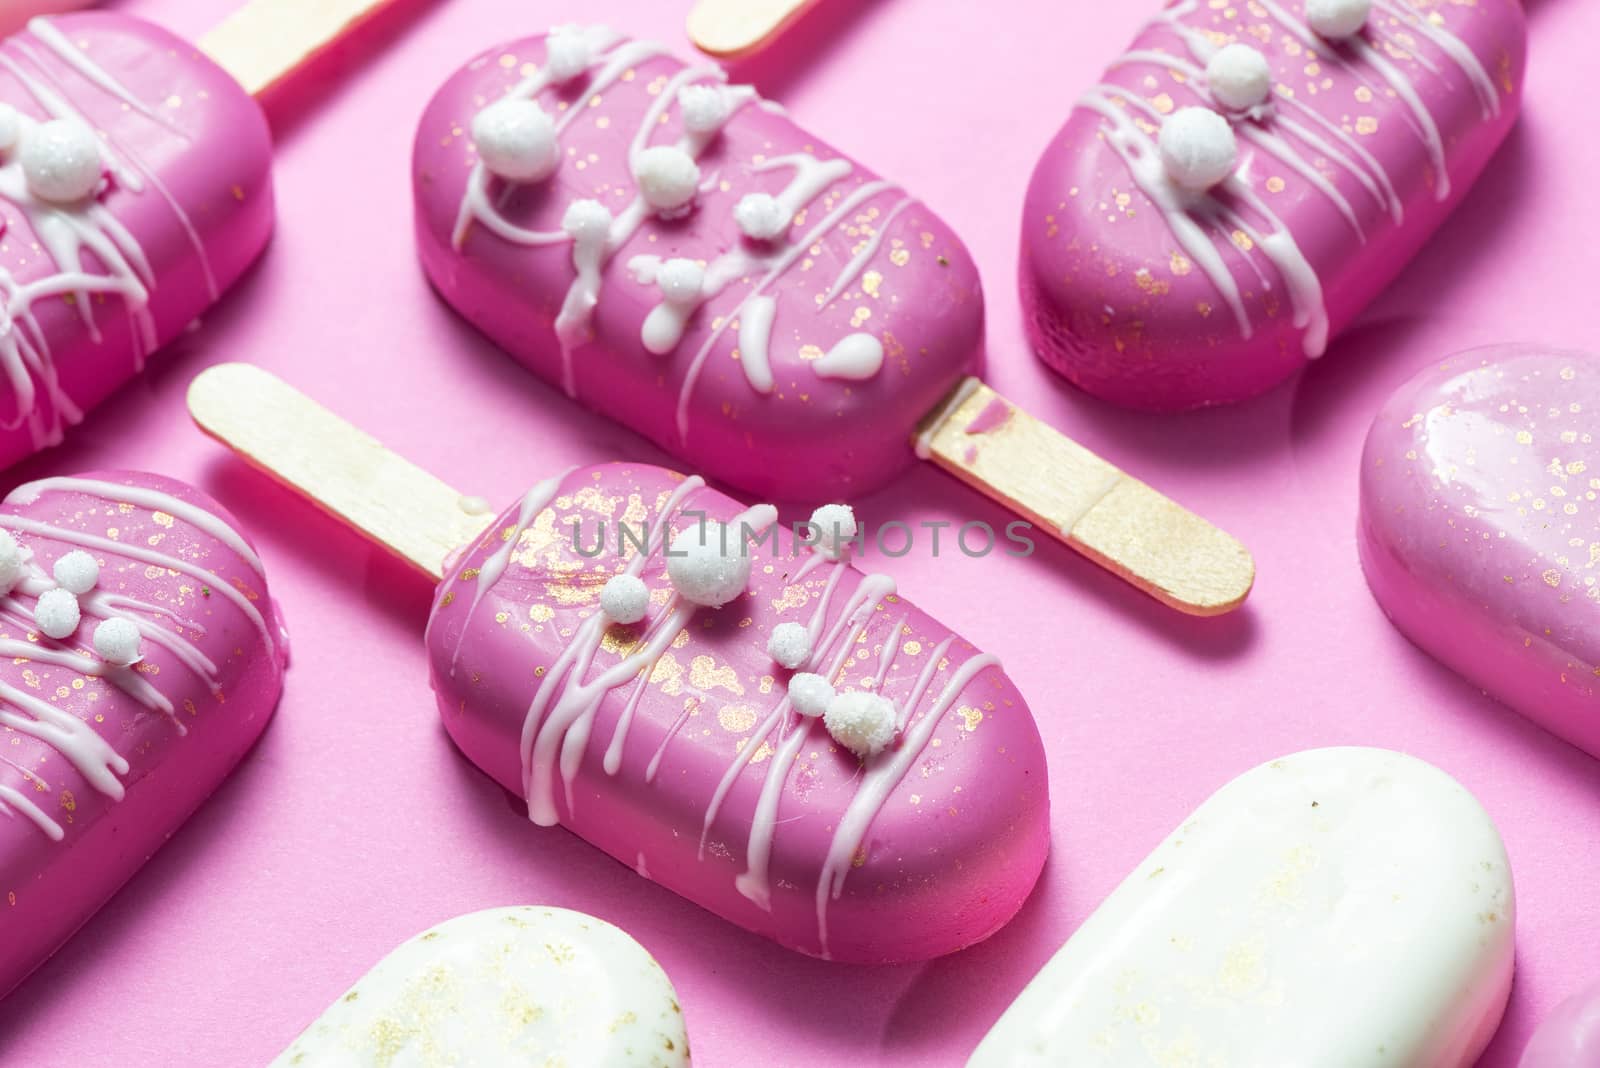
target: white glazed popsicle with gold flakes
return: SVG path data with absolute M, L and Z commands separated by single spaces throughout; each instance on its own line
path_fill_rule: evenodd
M 1328 748 L 1298 753 L 1250 770 L 1215 793 L 1126 878 L 1022 992 L 975 1052 L 968 1067 L 1070 1065 L 1074 1068 L 1141 1068 L 1146 1065 L 1361 1066 L 1365 1068 L 1464 1068 L 1475 1061 L 1499 1024 L 1513 976 L 1514 895 L 1507 857 L 1494 825 L 1474 797 L 1445 773 L 1413 757 L 1372 748 Z
M 490 909 L 454 918 L 400 945 L 337 1000 L 273 1062 L 273 1066 L 361 1068 L 395 1065 L 603 1065 L 609 1068 L 676 1068 L 690 1064 L 683 1014 L 667 974 L 640 944 L 615 926 L 584 914 L 558 908 L 517 907 Z

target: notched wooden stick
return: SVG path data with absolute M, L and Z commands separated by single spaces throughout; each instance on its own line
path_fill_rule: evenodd
M 1253 585 L 1255 570 L 1252 556 L 1242 543 L 1007 401 L 977 379 L 968 378 L 923 423 L 916 441 L 918 453 L 1168 606 L 1191 615 L 1210 616 L 1231 612 L 1243 603 Z

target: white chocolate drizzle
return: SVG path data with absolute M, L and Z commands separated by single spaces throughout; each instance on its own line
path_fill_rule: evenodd
M 555 799 L 556 777 L 561 777 L 569 817 L 574 807 L 574 783 L 585 756 L 596 716 L 607 695 L 633 680 L 601 762 L 605 775 L 617 775 L 637 707 L 661 657 L 689 624 L 697 607 L 672 594 L 647 624 L 629 653 L 587 679 L 610 622 L 601 611 L 587 616 L 540 680 L 525 717 L 519 742 L 523 785 L 531 822 L 548 827 L 561 822 Z M 840 897 L 854 857 L 890 794 L 926 749 L 936 729 L 963 690 L 983 671 L 1000 663 L 990 654 L 976 654 L 949 673 L 941 695 L 919 716 L 917 710 L 957 639 L 949 635 L 933 650 L 897 713 L 898 744 L 864 760 L 858 782 L 836 829 L 815 892 L 821 955 L 828 957 L 827 906 Z M 708 840 L 726 797 L 758 751 L 776 731 L 776 750 L 768 761 L 746 841 L 744 870 L 734 878 L 736 890 L 759 907 L 771 912 L 770 857 L 779 825 L 778 808 L 786 782 L 816 720 L 794 713 L 785 686 L 776 705 L 736 752 L 706 807 L 697 856 L 704 861 Z M 831 568 L 806 625 L 813 652 L 801 669 L 837 678 L 896 588 L 889 575 L 867 573 L 830 623 L 836 592 L 850 565 L 813 552 L 785 584 L 795 586 L 818 568 Z M 705 483 L 696 476 L 681 481 L 658 509 L 648 543 L 630 558 L 623 573 L 636 576 L 669 543 L 671 519 Z M 900 656 L 908 613 L 903 613 L 885 630 L 875 672 L 863 687 L 880 693 Z M 649 760 L 644 781 L 654 781 L 671 743 L 703 695 L 689 699 Z M 775 508 L 758 504 L 731 520 L 728 527 L 763 532 L 778 518 Z M 527 498 L 547 503 L 519 514 L 518 527 L 526 527 L 549 503 L 542 490 Z M 503 567 L 491 576 L 486 564 L 478 577 L 486 591 L 505 573 Z
M 758 271 L 766 272 L 723 319 L 686 367 L 678 402 L 677 421 L 680 438 L 687 438 L 690 399 L 712 349 L 730 324 L 737 323 L 738 361 L 753 391 L 768 395 L 775 387 L 771 348 L 778 301 L 764 291 L 831 228 L 871 197 L 898 187 L 877 180 L 858 187 L 820 224 L 799 239 L 739 243 L 706 265 L 699 294 L 691 300 L 661 300 L 644 316 L 640 342 L 649 353 L 665 356 L 676 350 L 698 310 L 736 281 Z M 574 350 L 590 339 L 608 263 L 629 243 L 652 212 L 639 193 L 613 219 L 607 236 L 576 240 L 564 231 L 534 231 L 515 225 L 500 210 L 491 194 L 492 177 L 481 160 L 473 163 L 451 237 L 455 249 L 462 249 L 475 221 L 502 240 L 531 247 L 572 243 L 573 278 L 554 323 L 561 354 L 561 382 L 569 396 L 577 396 Z M 695 160 L 747 102 L 777 114 L 782 109 L 760 98 L 749 86 L 726 86 L 722 69 L 710 66 L 680 69 L 661 86 L 643 116 L 629 146 L 629 166 L 633 169 L 682 89 L 705 81 L 718 85 L 726 106 L 720 125 L 707 129 L 684 129 L 675 145 Z M 668 52 L 652 42 L 624 42 L 610 30 L 598 27 L 581 31 L 595 58 L 589 82 L 556 123 L 557 136 L 632 67 Z M 772 196 L 791 220 L 853 171 L 845 159 L 819 160 L 805 152 L 752 163 L 757 173 L 787 167 L 794 172 L 789 184 Z M 882 344 L 867 334 L 854 334 L 837 342 L 829 356 L 810 362 L 819 377 L 866 380 L 882 369 Z M 916 201 L 907 196 L 893 206 L 871 238 L 853 256 L 818 303 L 823 310 L 857 278 L 881 247 L 889 224 Z M 638 285 L 653 285 L 663 262 L 658 255 L 638 254 L 626 264 Z M 507 90 L 506 97 L 532 99 L 554 83 L 542 68 Z M 715 174 L 701 184 L 702 193 L 718 185 Z
M 38 301 L 70 296 L 93 342 L 101 340 L 90 295 L 113 294 L 121 297 L 133 328 L 135 369 L 140 369 L 156 344 L 156 329 L 147 304 L 157 281 L 136 239 L 96 197 L 75 205 L 50 204 L 32 195 L 16 155 L 0 166 L 0 197 L 15 207 L 58 268 L 56 274 L 24 284 L 0 267 L 0 371 L 16 396 L 16 412 L 0 429 L 11 430 L 26 424 L 36 449 L 59 443 L 66 427 L 80 422 L 84 413 L 61 387 L 50 343 L 32 310 Z M 0 56 L 0 66 L 17 78 L 49 117 L 77 119 L 94 128 L 27 41 L 35 41 L 123 107 L 152 120 L 187 142 L 188 137 L 139 99 L 44 18 L 31 20 L 27 34 L 8 39 Z M 212 300 L 220 294 L 209 258 L 190 218 L 155 171 L 97 131 L 103 157 L 119 187 L 131 194 L 141 194 L 148 184 L 165 200 L 192 247 Z M 82 265 L 85 250 L 99 262 L 103 273 L 91 273 Z M 23 135 L 38 125 L 37 119 L 18 112 Z M 41 394 L 49 403 L 49 417 L 41 409 Z M 30 75 L 23 62 L 37 71 Z
M 124 797 L 123 777 L 130 764 L 85 720 L 0 680 L 0 725 L 37 739 L 55 748 L 94 788 L 115 802 Z M 97 588 L 78 596 L 84 620 L 121 618 L 133 624 L 143 638 L 168 650 L 215 694 L 221 693 L 217 665 L 182 633 L 205 634 L 203 625 L 179 617 L 172 609 Z M 234 551 L 244 563 L 259 574 L 260 560 L 238 534 L 219 517 L 175 496 L 154 489 L 79 478 L 52 478 L 20 486 L 7 500 L 12 505 L 26 505 L 48 491 L 81 493 L 111 502 L 132 504 L 179 518 Z M 180 737 L 188 733 L 171 700 L 133 665 L 113 665 L 73 646 L 70 638 L 57 642 L 40 635 L 36 642 L 0 637 L 0 655 L 59 667 L 112 684 L 147 709 L 166 717 Z M 174 556 L 13 515 L 0 515 L 0 527 L 136 560 L 198 579 L 214 592 L 230 600 L 259 627 L 269 650 L 280 651 L 280 643 L 247 597 L 222 575 Z M 32 630 L 32 603 L 57 585 L 43 567 L 29 558 L 23 579 L 0 601 L 0 617 L 23 631 Z M 178 624 L 176 632 L 136 613 L 167 616 Z
M 1231 231 L 1242 232 L 1278 272 L 1289 294 L 1305 354 L 1313 359 L 1325 352 L 1330 328 L 1321 282 L 1287 226 L 1255 191 L 1245 169 L 1237 172 L 1218 187 L 1268 223 L 1264 233 L 1214 193 L 1194 194 L 1177 188 L 1165 172 L 1154 142 L 1127 113 L 1135 109 L 1159 128 L 1165 117 L 1132 89 L 1102 83 L 1083 95 L 1078 104 L 1102 117 L 1105 140 L 1126 164 L 1137 185 L 1161 212 L 1187 256 L 1205 273 L 1233 314 L 1242 337 L 1250 340 L 1254 331 L 1236 281 L 1217 244 L 1232 248 Z M 1274 92 L 1267 103 L 1232 117 L 1238 136 L 1287 165 L 1331 203 L 1364 244 L 1367 235 L 1355 209 L 1330 178 L 1289 139 L 1295 138 L 1350 174 L 1400 225 L 1404 207 L 1391 177 L 1375 157 L 1344 130 L 1287 92 Z M 1362 35 L 1341 43 L 1324 41 L 1274 0 L 1261 0 L 1262 8 L 1305 48 L 1346 68 L 1370 88 L 1375 86 L 1364 70 L 1371 70 L 1406 107 L 1410 125 L 1426 148 L 1432 165 L 1434 194 L 1441 202 L 1449 196 L 1450 184 L 1442 136 L 1410 77 Z M 1494 83 L 1470 48 L 1451 32 L 1409 11 L 1397 0 L 1378 0 L 1377 7 L 1431 42 L 1462 71 L 1477 96 L 1486 120 L 1498 114 L 1502 105 Z M 1206 63 L 1220 46 L 1211 37 L 1182 21 L 1200 9 L 1198 0 L 1179 0 L 1157 16 L 1155 22 L 1176 34 L 1200 63 Z M 1164 66 L 1220 109 L 1206 88 L 1204 68 L 1181 57 L 1150 49 L 1133 49 L 1112 64 L 1113 68 L 1142 63 Z M 1413 55 L 1423 70 L 1439 76 L 1439 67 L 1426 55 Z M 1272 286 L 1258 263 L 1245 252 L 1246 263 L 1270 290 Z

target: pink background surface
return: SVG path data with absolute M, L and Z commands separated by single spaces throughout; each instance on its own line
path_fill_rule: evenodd
M 1518 888 L 1518 975 L 1506 1023 L 1482 1064 L 1509 1067 L 1539 1017 L 1600 970 L 1600 764 L 1527 724 L 1421 654 L 1389 627 L 1364 587 L 1354 549 L 1356 464 L 1367 423 L 1389 389 L 1450 350 L 1514 338 L 1600 348 L 1592 317 L 1600 142 L 1585 131 L 1600 10 L 1583 0 L 1536 0 L 1525 118 L 1458 216 L 1330 355 L 1286 386 L 1244 407 L 1175 418 L 1127 415 L 1087 399 L 1051 376 L 1025 351 L 1013 286 L 1019 204 L 1034 160 L 1074 99 L 1150 14 L 1140 3 L 829 0 L 750 75 L 806 124 L 918 192 L 967 238 L 989 286 L 991 381 L 1011 398 L 1240 535 L 1256 552 L 1261 578 L 1246 611 L 1215 621 L 1179 618 L 1051 543 L 1030 560 L 916 554 L 889 568 L 916 602 L 1000 655 L 1039 718 L 1052 766 L 1054 849 L 1041 885 L 1016 921 L 985 945 L 930 964 L 867 969 L 810 961 L 740 931 L 638 877 L 567 833 L 534 829 L 501 790 L 454 752 L 436 718 L 419 641 L 431 590 L 402 567 L 224 455 L 189 426 L 181 405 L 187 379 L 210 362 L 245 359 L 269 367 L 465 490 L 504 504 L 535 480 L 570 463 L 661 457 L 642 441 L 575 408 L 482 342 L 433 297 L 414 262 L 407 163 L 414 120 L 438 82 L 478 49 L 559 21 L 598 18 L 684 48 L 679 0 L 401 0 L 368 35 L 321 64 L 311 84 L 275 101 L 280 230 L 263 263 L 206 321 L 62 448 L 4 476 L 4 481 L 113 464 L 190 478 L 220 498 L 252 529 L 293 632 L 295 659 L 276 722 L 233 779 L 93 922 L 0 1008 L 0 1058 L 10 1065 L 263 1063 L 395 943 L 454 914 L 497 904 L 544 903 L 585 910 L 623 926 L 659 957 L 680 990 L 698 1063 L 960 1063 L 1026 980 L 1133 865 L 1198 802 L 1238 771 L 1291 750 L 1335 743 L 1391 746 L 1435 762 L 1476 792 L 1503 830 Z M 869 521 L 1003 517 L 954 481 L 928 468 L 856 506 Z M 130 0 L 120 6 L 194 36 L 218 19 L 218 0 Z

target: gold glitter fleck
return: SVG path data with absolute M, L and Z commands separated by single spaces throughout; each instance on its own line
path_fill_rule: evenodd
M 1379 123 L 1377 118 L 1372 116 L 1362 116 L 1357 119 L 1355 126 L 1356 132 L 1361 135 L 1370 135 L 1377 132 L 1379 128 Z

